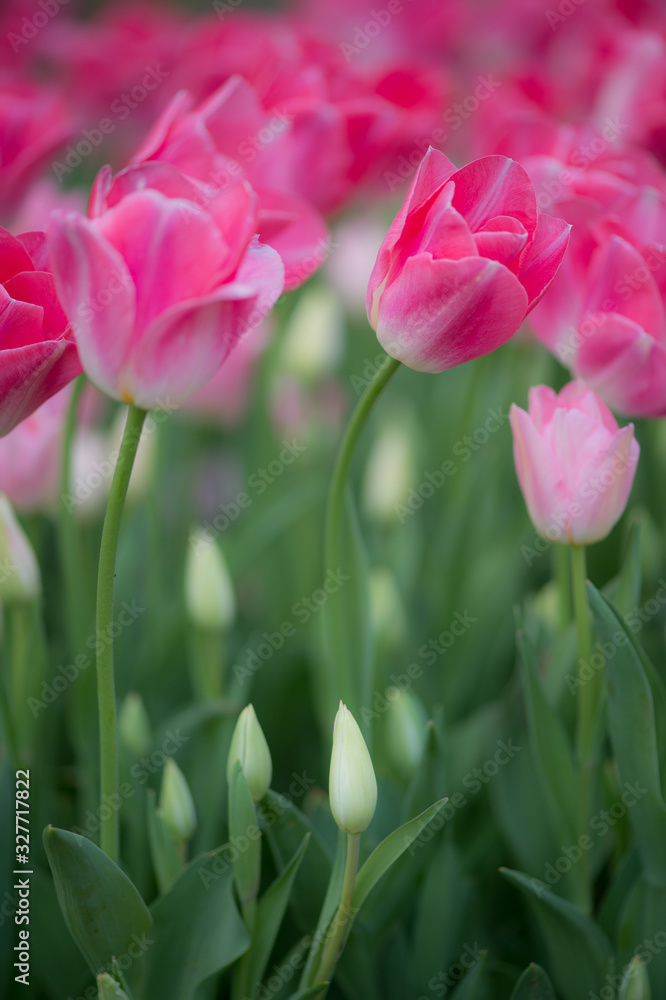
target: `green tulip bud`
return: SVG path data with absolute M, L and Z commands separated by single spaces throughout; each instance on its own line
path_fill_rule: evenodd
M 402 691 L 397 688 L 391 688 L 387 693 L 389 704 L 386 717 L 386 746 L 389 757 L 397 772 L 404 778 L 409 778 L 419 765 L 423 751 L 428 716 L 418 698 L 409 691 Z
M 8 605 L 32 601 L 39 597 L 41 590 L 41 581 L 39 569 L 33 549 L 18 521 L 9 500 L 4 494 L 0 494 L 0 602 Z
M 260 801 L 269 789 L 272 776 L 272 762 L 269 748 L 253 707 L 250 703 L 240 714 L 232 736 L 227 763 L 227 782 L 230 783 L 235 761 L 239 760 L 254 802 Z
M 236 611 L 234 592 L 230 576 L 220 548 L 203 530 L 197 529 L 191 533 L 185 572 L 185 593 L 187 612 L 192 622 L 197 626 L 207 630 L 220 631 L 227 631 L 233 623 Z
M 191 837 L 196 828 L 196 816 L 194 804 L 185 778 L 181 771 L 172 758 L 168 757 L 163 772 L 160 799 L 160 807 L 165 823 L 177 841 L 182 844 Z
M 107 973 L 101 973 L 97 978 L 98 996 L 99 1000 L 128 1000 L 127 994 L 116 981 Z
M 134 758 L 140 758 L 148 752 L 152 744 L 152 735 L 150 722 L 141 696 L 136 692 L 129 692 L 124 699 L 119 715 L 119 734 L 121 743 Z
M 652 995 L 644 961 L 639 955 L 634 955 L 624 972 L 623 981 L 619 994 L 619 1000 L 651 1000 Z
M 350 711 L 341 701 L 335 721 L 329 779 L 329 797 L 332 814 L 339 828 L 346 833 L 359 834 L 367 828 L 374 814 L 377 800 L 377 786 L 371 758 L 360 730 Z

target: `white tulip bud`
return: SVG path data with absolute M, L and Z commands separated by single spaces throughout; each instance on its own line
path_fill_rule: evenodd
M 201 628 L 217 631 L 227 631 L 234 622 L 236 607 L 232 582 L 222 553 L 216 542 L 201 529 L 197 529 L 192 532 L 188 549 L 185 573 L 185 593 L 187 612 L 192 622 Z
M 182 842 L 189 840 L 195 830 L 197 825 L 195 808 L 187 782 L 180 769 L 172 758 L 167 757 L 163 773 L 160 797 L 160 807 L 166 824 L 177 841 Z
M 232 736 L 227 763 L 227 780 L 230 784 L 234 763 L 239 760 L 254 802 L 260 801 L 269 789 L 272 776 L 272 762 L 269 748 L 253 707 L 250 703 L 240 714 Z
M 335 719 L 329 781 L 329 795 L 331 811 L 339 828 L 346 833 L 359 834 L 367 828 L 374 814 L 377 800 L 377 785 L 371 758 L 360 730 L 350 711 L 341 703 Z

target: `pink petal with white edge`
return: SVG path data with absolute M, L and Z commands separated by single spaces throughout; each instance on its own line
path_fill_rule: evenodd
M 427 372 L 439 372 L 488 353 L 505 343 L 515 333 L 524 317 L 527 306 L 527 295 L 515 276 L 503 266 L 483 258 L 466 258 L 458 261 L 434 260 L 426 253 L 407 259 L 397 279 L 387 284 L 378 300 L 377 337 L 387 353 L 414 369 Z
M 123 257 L 99 233 L 95 223 L 78 214 L 57 211 L 52 214 L 47 234 L 56 287 L 60 300 L 72 326 L 84 370 L 98 387 L 113 396 L 117 377 L 122 368 L 133 337 L 135 317 L 135 288 Z
M 575 544 L 591 544 L 604 538 L 608 535 L 624 511 L 632 486 L 640 452 L 639 446 L 633 437 L 634 428 L 631 424 L 619 430 L 607 443 L 606 447 L 579 468 L 577 486 L 571 490 L 571 505 L 576 505 L 569 529 L 571 542 Z
M 206 297 L 176 305 L 158 317 L 151 325 L 133 351 L 122 378 L 122 396 L 143 408 L 174 408 L 181 404 L 205 385 L 215 374 L 231 350 L 270 310 L 281 293 L 284 285 L 284 270 L 280 257 L 273 249 L 254 243 L 240 267 L 235 281 L 222 286 Z
M 520 259 L 517 271 L 518 276 L 529 297 L 529 312 L 541 300 L 557 273 L 569 245 L 571 226 L 562 219 L 540 214 L 533 240 L 527 247 Z
M 638 325 L 625 317 L 607 314 L 591 336 L 581 346 L 575 361 L 575 372 L 616 411 L 628 416 L 653 418 L 666 416 L 666 349 Z
M 62 339 L 31 344 L 25 347 L 3 352 L 3 362 L 0 368 L 0 437 L 5 435 L 81 373 L 82 369 L 75 345 Z
M 618 432 L 618 424 L 612 413 L 597 394 L 593 391 L 583 382 L 579 380 L 574 380 L 566 384 L 557 396 L 558 404 L 569 409 L 573 408 L 582 410 L 596 421 L 602 423 L 609 433 L 614 434 Z
M 93 223 L 103 238 L 116 249 L 123 259 L 136 287 L 136 310 L 135 333 L 139 337 L 153 320 L 166 310 L 186 300 L 211 294 L 228 271 L 231 250 L 207 213 L 188 201 L 168 198 L 152 189 L 131 194 Z
M 559 402 L 558 395 L 551 387 L 544 385 L 531 386 L 528 392 L 528 407 L 530 418 L 536 429 L 540 432 L 552 419 Z
M 569 499 L 555 453 L 534 425 L 529 414 L 512 403 L 509 416 L 513 437 L 514 459 L 519 482 L 531 520 L 537 530 L 543 537 L 564 542 L 567 540 L 567 530 L 570 520 Z
M 532 184 L 524 168 L 513 160 L 494 155 L 480 158 L 461 168 L 451 178 L 456 185 L 452 204 L 465 218 L 473 232 L 481 230 L 488 221 L 496 216 L 509 216 L 519 221 L 530 235 L 534 233 L 537 223 L 537 211 L 536 198 Z

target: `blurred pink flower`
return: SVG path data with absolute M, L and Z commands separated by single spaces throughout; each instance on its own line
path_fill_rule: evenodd
M 640 450 L 635 438 L 632 424 L 620 429 L 610 411 L 592 391 L 579 382 L 570 382 L 558 395 L 551 388 L 542 385 L 531 388 L 529 394 L 529 413 L 513 404 L 510 410 L 510 421 L 513 433 L 516 471 L 531 520 L 539 533 L 550 540 L 568 544 L 585 545 L 604 539 L 622 515 L 632 486 Z
M 0 440 L 0 491 L 7 495 L 14 507 L 21 512 L 44 510 L 52 507 L 58 491 L 62 438 L 65 416 L 70 396 L 70 389 L 64 389 L 47 401 L 8 434 Z
M 0 436 L 6 434 L 81 373 L 81 365 L 65 314 L 58 300 L 53 277 L 48 271 L 44 233 L 28 233 L 16 238 L 4 229 L 0 229 Z
M 77 213 L 54 212 L 48 231 L 54 274 L 63 305 L 70 318 L 84 367 L 91 380 L 108 395 L 146 409 L 177 407 L 204 386 L 215 374 L 237 341 L 269 312 L 283 289 L 283 266 L 276 252 L 256 241 L 256 196 L 247 183 L 238 180 L 211 194 L 167 163 L 151 163 L 124 170 L 114 178 L 108 170 L 100 172 L 91 196 L 91 220 Z
M 512 336 L 552 282 L 567 247 L 569 227 L 564 221 L 538 213 L 534 190 L 526 173 L 516 162 L 499 156 L 485 157 L 457 170 L 443 154 L 431 148 L 422 162 L 405 201 L 383 242 L 367 289 L 367 314 L 382 346 L 393 357 L 418 371 L 439 372 L 494 350 Z

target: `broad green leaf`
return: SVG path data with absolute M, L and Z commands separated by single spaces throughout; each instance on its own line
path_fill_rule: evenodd
M 372 702 L 374 647 L 371 623 L 369 587 L 369 569 L 352 497 L 348 489 L 340 526 L 340 551 L 332 555 L 340 564 L 325 567 L 326 574 L 333 581 L 328 598 L 322 610 L 324 650 L 330 670 L 328 700 L 328 713 L 333 718 L 338 697 L 345 702 L 366 736 L 370 727 L 367 715 L 360 710 Z
M 324 993 L 328 986 L 328 983 L 323 982 L 300 990 L 296 993 L 292 994 L 289 1000 L 314 1000 L 323 997 Z
M 656 999 L 666 996 L 666 948 L 664 948 L 664 928 L 666 928 L 666 890 L 658 888 L 648 883 L 645 878 L 639 876 L 625 899 L 621 914 L 617 925 L 617 966 L 620 970 L 626 967 L 637 953 L 649 967 L 649 977 L 653 995 Z
M 417 839 L 423 830 L 434 818 L 448 800 L 444 798 L 435 803 L 418 816 L 404 824 L 383 840 L 369 857 L 358 873 L 352 903 L 353 909 L 358 910 L 374 886 L 391 866 Z
M 145 955 L 141 989 L 132 984 L 138 999 L 153 1000 L 163 997 L 173 1000 L 189 1000 L 200 983 L 231 965 L 248 949 L 249 939 L 234 902 L 232 890 L 232 864 L 225 856 L 229 844 L 216 851 L 199 856 L 187 865 L 167 893 L 156 901 L 151 908 L 154 924 L 150 937 L 152 942 Z
M 626 545 L 624 559 L 620 572 L 603 590 L 604 595 L 622 615 L 629 614 L 640 602 L 642 574 L 641 543 L 641 524 L 636 521 L 632 524 Z
M 587 594 L 598 628 L 603 655 L 608 697 L 608 710 L 610 734 L 624 793 L 633 797 L 626 802 L 628 815 L 642 859 L 645 877 L 656 886 L 666 888 L 666 807 L 662 795 L 653 696 L 639 652 L 622 619 L 593 585 L 588 583 Z
M 178 847 L 163 817 L 162 811 L 157 808 L 155 793 L 151 788 L 147 790 L 147 823 L 148 839 L 153 867 L 160 894 L 164 894 L 175 880 L 182 868 L 182 862 L 178 851 Z
M 253 800 L 240 761 L 234 763 L 229 789 L 229 842 L 237 847 L 233 862 L 234 878 L 238 894 L 242 904 L 255 899 L 258 893 L 261 868 L 261 837 Z
M 54 880 L 60 907 L 68 927 L 94 974 L 106 967 L 113 957 L 130 954 L 129 948 L 144 939 L 152 924 L 151 916 L 138 891 L 121 869 L 99 848 L 85 837 L 49 826 L 44 831 L 43 842 Z
M 247 952 L 248 978 L 251 996 L 263 975 L 271 953 L 286 910 L 295 877 L 308 845 L 310 837 L 306 835 L 299 849 L 286 867 L 260 899 L 257 908 L 256 921 L 248 954 Z
M 326 893 L 319 916 L 311 948 L 302 975 L 300 985 L 304 988 L 318 967 L 318 961 L 327 937 L 328 928 L 336 912 L 341 897 L 346 859 L 347 845 L 347 836 L 340 831 L 338 838 L 336 857 L 331 871 Z
M 597 991 L 604 981 L 612 955 L 612 950 L 607 938 L 599 928 L 574 905 L 550 892 L 535 880 L 520 872 L 501 867 L 500 874 L 523 893 L 535 915 L 549 951 L 549 965 L 556 988 L 569 1000 L 589 1000 L 590 991 Z
M 444 741 L 438 721 L 431 720 L 427 723 L 425 739 L 421 758 L 408 787 L 404 802 L 402 815 L 408 817 L 427 808 L 428 804 L 442 796 L 447 787 L 447 780 L 445 762 Z
M 640 955 L 635 955 L 623 973 L 623 984 L 620 990 L 618 1000 L 651 1000 L 652 994 L 645 964 Z
M 556 1000 L 554 991 L 549 978 L 540 966 L 533 963 L 527 968 L 518 981 L 511 1000 Z
M 641 866 L 639 854 L 634 844 L 629 850 L 617 866 L 598 913 L 597 921 L 610 940 L 616 940 L 619 917 L 627 897 L 640 874 Z

